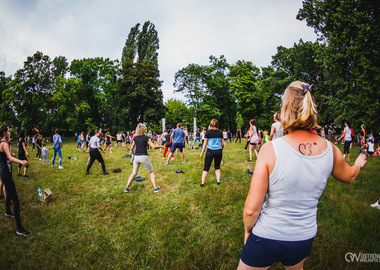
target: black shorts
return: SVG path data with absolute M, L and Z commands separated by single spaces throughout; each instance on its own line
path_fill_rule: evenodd
M 274 263 L 279 262 L 286 266 L 292 266 L 300 262 L 309 256 L 311 252 L 314 238 L 302 241 L 281 241 L 264 238 L 254 235 L 252 232 L 244 247 L 240 257 L 243 262 L 247 265 L 253 267 L 266 267 L 270 266 Z

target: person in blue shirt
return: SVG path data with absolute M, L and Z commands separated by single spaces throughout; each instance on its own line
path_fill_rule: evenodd
M 185 142 L 186 138 L 186 134 L 185 133 L 181 128 L 181 124 L 179 122 L 177 125 L 177 128 L 173 131 L 171 135 L 170 140 L 172 142 L 172 146 L 171 151 L 166 162 L 166 164 L 169 164 L 169 161 L 172 157 L 176 149 L 179 149 L 181 156 L 182 163 L 184 163 L 184 154 L 183 149 Z
M 51 163 L 53 168 L 54 166 L 55 159 L 56 157 L 57 152 L 59 156 L 59 164 L 58 169 L 63 169 L 62 164 L 62 154 L 61 150 L 62 146 L 62 140 L 60 135 L 59 134 L 59 129 L 57 129 L 55 130 L 55 134 L 53 137 L 53 158 Z
M 205 139 L 200 157 L 203 157 L 204 151 L 207 149 L 202 176 L 202 181 L 200 185 L 202 187 L 204 187 L 205 180 L 208 174 L 212 161 L 214 160 L 215 173 L 218 186 L 220 183 L 221 172 L 220 169 L 220 165 L 222 161 L 222 151 L 224 147 L 225 143 L 222 132 L 217 128 L 219 127 L 218 120 L 212 119 L 210 123 L 209 128 L 205 135 Z

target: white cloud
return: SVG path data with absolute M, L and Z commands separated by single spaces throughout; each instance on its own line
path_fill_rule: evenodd
M 0 0 L 0 39 L 3 43 L 0 47 L 0 69 L 11 75 L 22 66 L 27 57 L 39 50 L 53 58 L 62 55 L 71 60 L 91 57 L 120 58 L 122 49 L 130 29 L 137 23 L 143 23 L 148 20 L 155 24 L 160 40 L 159 65 L 165 100 L 171 97 L 182 98 L 180 94 L 173 95 L 174 73 L 191 63 L 207 64 L 210 55 L 224 55 L 230 63 L 240 60 L 252 61 L 258 66 L 270 65 L 272 55 L 276 54 L 276 49 L 279 45 L 290 47 L 301 38 L 305 40 L 316 40 L 312 29 L 307 27 L 305 23 L 295 19 L 298 10 L 303 4 L 297 0 L 288 1 L 230 0 L 206 1 L 167 0 L 133 1 L 111 0 L 107 1 L 45 0 L 36 1 L 20 0 Z

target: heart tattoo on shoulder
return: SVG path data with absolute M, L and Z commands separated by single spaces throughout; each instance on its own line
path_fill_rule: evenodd
M 313 145 L 311 143 L 307 143 L 305 144 L 301 143 L 299 146 L 299 152 L 304 155 L 306 156 L 310 156 L 312 153 L 312 149 L 311 149 Z M 315 145 L 316 145 L 315 141 L 314 144 Z

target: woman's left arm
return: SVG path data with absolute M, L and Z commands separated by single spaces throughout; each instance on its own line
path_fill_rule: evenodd
M 249 192 L 246 200 L 244 209 L 243 213 L 243 217 L 245 230 L 245 237 L 244 242 L 245 244 L 251 232 L 259 217 L 268 188 L 269 177 L 270 173 L 274 166 L 276 157 L 271 142 L 263 145 L 258 157 L 255 167 L 254 174 L 253 174 Z
M 147 144 L 153 149 L 164 148 L 164 146 L 158 145 L 154 145 L 149 137 Z

